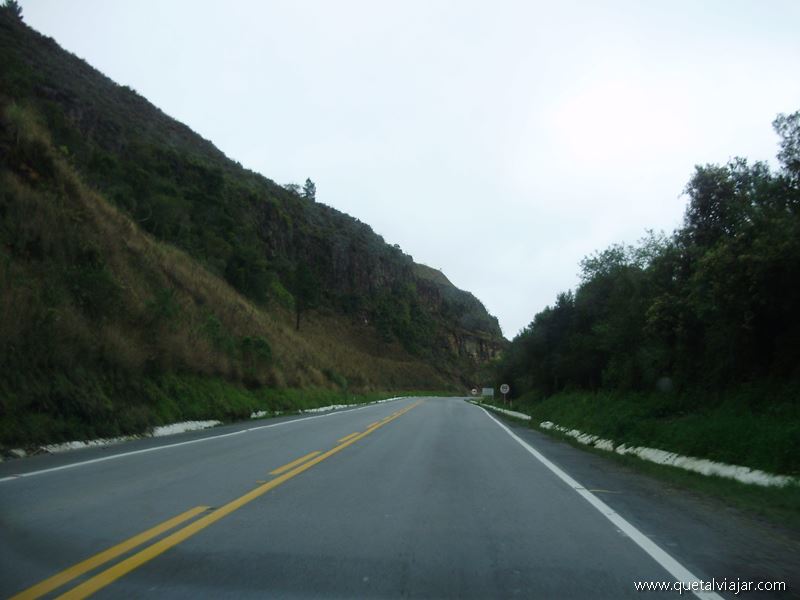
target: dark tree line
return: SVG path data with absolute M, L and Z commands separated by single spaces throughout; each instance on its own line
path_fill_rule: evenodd
M 683 225 L 669 237 L 650 234 L 636 246 L 615 245 L 581 261 L 581 280 L 575 292 L 562 293 L 515 338 L 498 367 L 497 380 L 510 382 L 516 395 L 531 393 L 537 399 L 568 388 L 591 389 L 651 390 L 663 385 L 720 390 L 743 382 L 768 379 L 791 380 L 800 379 L 800 112 L 780 116 L 772 123 L 780 138 L 779 170 L 773 173 L 766 163 L 735 159 L 723 166 L 713 165 L 698 166 L 685 189 L 688 200 Z

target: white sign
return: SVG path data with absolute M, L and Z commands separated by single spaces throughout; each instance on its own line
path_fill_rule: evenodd
M 478 392 L 476 388 L 474 388 L 471 390 L 471 394 L 474 396 L 476 396 Z
M 482 388 L 481 396 L 485 397 L 494 397 L 494 388 Z
M 510 388 L 508 384 L 502 384 L 500 387 L 500 392 L 503 394 L 507 394 L 510 390 Z

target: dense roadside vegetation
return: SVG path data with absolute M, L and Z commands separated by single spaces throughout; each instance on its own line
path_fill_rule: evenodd
M 559 294 L 554 305 L 544 308 L 514 340 L 502 360 L 495 365 L 495 380 L 508 382 L 518 403 L 541 420 L 550 420 L 620 441 L 638 443 L 790 474 L 800 474 L 800 267 L 800 114 L 779 115 L 773 125 L 780 138 L 779 169 L 772 172 L 767 164 L 737 158 L 724 165 L 698 165 L 685 190 L 688 202 L 683 225 L 670 236 L 651 233 L 636 246 L 615 245 L 581 261 L 581 280 L 576 290 Z
M 312 181 L 302 190 L 282 187 L 241 167 L 183 125 L 171 119 L 134 92 L 115 83 L 25 25 L 13 10 L 0 9 L 0 447 L 142 432 L 153 425 L 184 419 L 238 419 L 255 410 L 284 410 L 348 401 L 396 389 L 455 389 L 504 343 L 496 321 L 472 295 L 457 289 L 439 272 L 420 265 L 359 221 L 317 202 Z

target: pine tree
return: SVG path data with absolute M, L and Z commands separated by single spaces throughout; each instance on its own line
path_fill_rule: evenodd
M 315 201 L 316 193 L 316 186 L 310 178 L 307 178 L 305 183 L 303 187 L 303 197 L 312 201 Z

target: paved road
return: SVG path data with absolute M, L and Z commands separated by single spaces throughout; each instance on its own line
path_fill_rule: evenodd
M 480 408 L 454 398 L 407 399 L 309 418 L 234 425 L 204 432 L 0 464 L 0 594 L 8 597 L 28 589 L 27 596 L 123 598 L 245 598 L 249 597 L 582 598 L 678 597 L 675 593 L 635 592 L 634 580 L 671 581 L 678 574 L 704 579 L 787 579 L 791 589 L 798 546 L 779 532 L 762 530 L 699 500 L 665 492 L 662 484 L 523 428 L 508 429 Z

